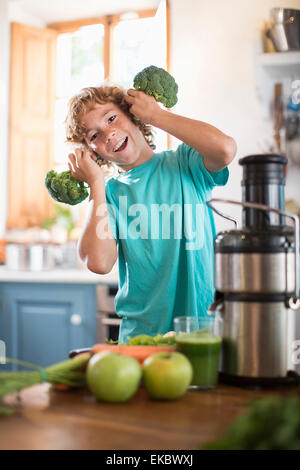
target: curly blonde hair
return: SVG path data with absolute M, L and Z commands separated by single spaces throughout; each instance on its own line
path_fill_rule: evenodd
M 70 99 L 68 103 L 68 109 L 67 116 L 65 120 L 66 130 L 66 142 L 74 144 L 78 147 L 87 148 L 85 139 L 86 129 L 82 121 L 83 115 L 90 110 L 97 104 L 105 104 L 110 102 L 118 106 L 141 131 L 146 141 L 151 149 L 155 150 L 155 145 L 153 141 L 153 134 L 152 127 L 143 123 L 134 116 L 130 111 L 130 105 L 125 101 L 126 91 L 119 86 L 113 85 L 104 85 L 97 87 L 90 87 L 84 88 Z M 97 162 L 99 166 L 103 168 L 106 178 L 116 173 L 123 173 L 115 163 L 100 158 Z

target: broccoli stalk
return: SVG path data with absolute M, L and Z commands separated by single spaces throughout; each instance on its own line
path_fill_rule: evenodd
M 167 108 L 172 108 L 177 102 L 177 98 L 178 86 L 172 76 L 168 72 L 161 68 L 152 65 L 147 67 L 137 74 L 134 78 L 134 88 L 137 90 L 144 91 L 146 94 L 154 96 L 155 99 L 163 104 Z

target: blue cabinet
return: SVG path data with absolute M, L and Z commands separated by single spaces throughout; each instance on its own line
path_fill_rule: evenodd
M 96 285 L 87 284 L 41 283 L 1 283 L 0 288 L 0 340 L 5 342 L 7 357 L 18 359 L 36 364 L 44 367 L 68 358 L 68 354 L 71 349 L 88 347 L 96 343 L 96 324 L 97 318 Z M 17 365 L 0 365 L 0 370 L 17 370 Z

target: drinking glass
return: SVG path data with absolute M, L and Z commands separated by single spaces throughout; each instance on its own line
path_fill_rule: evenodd
M 174 318 L 174 328 L 176 335 L 177 335 L 185 333 L 190 333 L 199 329 L 198 317 L 190 316 L 181 316 Z
M 198 318 L 198 328 L 192 330 L 187 328 L 184 333 L 182 323 L 180 333 L 177 334 L 175 327 L 176 337 L 176 347 L 178 351 L 182 353 L 190 360 L 193 370 L 193 375 L 190 389 L 207 389 L 217 387 L 219 367 L 222 336 L 222 321 L 220 316 L 211 315 L 206 317 Z

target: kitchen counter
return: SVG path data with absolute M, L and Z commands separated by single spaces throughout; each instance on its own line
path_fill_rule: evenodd
M 103 275 L 97 274 L 85 269 L 57 269 L 46 271 L 13 271 L 8 269 L 4 266 L 0 266 L 0 282 L 24 282 L 61 283 L 77 283 L 100 284 L 110 284 L 118 285 L 118 271 L 115 267 L 110 273 Z
M 115 450 L 168 449 L 195 449 L 205 441 L 221 437 L 233 420 L 245 412 L 251 400 L 272 394 L 292 394 L 296 389 L 290 387 L 274 391 L 266 390 L 249 390 L 220 384 L 216 389 L 204 391 L 189 391 L 179 400 L 163 402 L 151 400 L 142 387 L 129 402 L 122 404 L 110 404 L 99 402 L 85 390 L 65 391 L 54 390 L 49 384 L 40 384 L 21 392 L 21 408 L 12 416 L 0 417 L 0 449 L 51 450 L 96 449 Z

